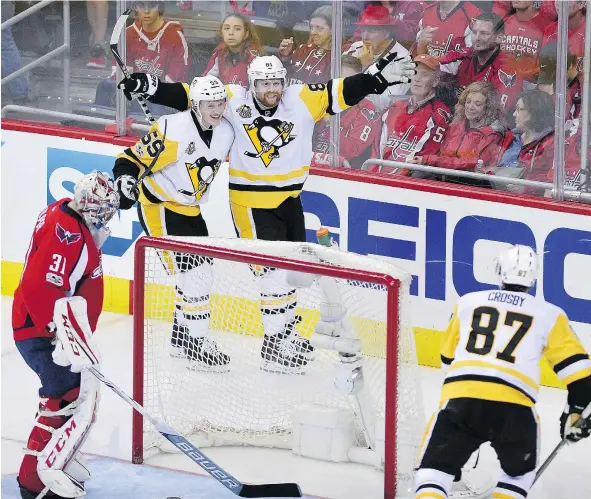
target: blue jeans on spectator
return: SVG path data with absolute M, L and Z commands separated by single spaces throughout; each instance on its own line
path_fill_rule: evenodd
M 20 54 L 12 34 L 12 28 L 10 27 L 1 32 L 1 78 L 7 76 L 21 68 Z M 25 76 L 20 76 L 10 81 L 7 85 L 11 97 L 16 98 L 28 98 L 28 85 Z M 2 2 L 2 21 L 7 20 L 14 16 L 14 2 Z

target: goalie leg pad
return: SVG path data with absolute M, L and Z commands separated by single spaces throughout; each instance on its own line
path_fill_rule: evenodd
M 261 311 L 265 335 L 273 336 L 284 332 L 286 325 L 295 319 L 295 313 L 297 302 L 297 297 L 296 290 L 287 283 L 286 271 L 281 269 L 270 269 L 264 273 L 260 279 L 261 297 Z
M 196 337 L 202 337 L 206 335 L 209 327 L 210 311 L 210 292 L 213 282 L 213 271 L 211 259 L 201 259 L 201 264 L 193 267 L 188 271 L 178 276 L 178 287 L 179 291 L 177 301 L 180 305 L 182 315 L 180 320 L 185 326 L 189 328 L 189 335 Z
M 54 493 L 65 497 L 81 497 L 85 494 L 83 485 L 64 471 L 74 458 L 88 436 L 90 430 L 96 419 L 96 414 L 100 397 L 100 383 L 89 371 L 83 371 L 81 375 L 81 385 L 78 398 L 66 408 L 71 414 L 64 424 L 52 432 L 51 439 L 37 455 L 37 472 L 40 480 Z

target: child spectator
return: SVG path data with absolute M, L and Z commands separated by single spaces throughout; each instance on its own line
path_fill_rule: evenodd
M 500 47 L 504 36 L 504 21 L 495 13 L 484 13 L 479 16 L 474 23 L 472 40 L 473 46 L 464 52 L 451 52 L 440 59 L 440 67 L 442 72 L 447 73 L 454 82 L 459 92 L 475 81 L 491 82 L 498 93 L 505 109 L 511 109 L 522 88 L 522 81 L 519 74 L 508 65 L 508 56 L 502 52 Z
M 501 50 L 508 55 L 508 67 L 519 74 L 521 79 L 535 83 L 539 70 L 539 57 L 545 29 L 551 22 L 547 17 L 534 7 L 534 0 L 510 2 L 516 12 L 505 19 L 505 34 L 501 46 Z
M 425 53 L 438 58 L 452 51 L 460 52 L 472 46 L 472 32 L 471 28 L 475 19 L 483 12 L 471 2 L 461 1 L 436 1 L 426 8 L 419 24 L 419 30 L 416 43 L 411 50 L 414 55 Z
M 515 121 L 514 136 L 514 141 L 504 154 L 500 166 L 524 168 L 523 178 L 530 180 L 545 181 L 552 169 L 554 157 L 554 103 L 552 97 L 547 93 L 537 90 L 522 93 L 519 97 L 514 114 Z M 511 191 L 532 194 L 543 194 L 543 190 L 527 187 L 512 186 Z
M 310 36 L 307 44 L 302 44 L 293 52 L 293 38 L 282 40 L 279 49 L 279 55 L 287 70 L 289 84 L 298 83 L 316 83 L 328 81 L 331 77 L 331 50 L 332 6 L 321 6 L 312 13 L 310 21 Z
M 214 50 L 205 70 L 202 76 L 209 75 L 216 76 L 225 84 L 235 84 L 248 87 L 247 69 L 249 64 L 257 55 L 262 55 L 262 45 L 251 20 L 241 13 L 232 13 L 225 18 L 221 24 L 219 35 L 222 41 Z
M 456 106 L 454 119 L 446 134 L 438 154 L 429 154 L 408 159 L 408 163 L 426 164 L 439 167 L 460 170 L 474 171 L 480 159 L 482 160 L 484 168 L 495 167 L 499 165 L 504 152 L 513 140 L 513 134 L 507 130 L 503 123 L 503 109 L 498 96 L 493 85 L 489 82 L 478 81 L 467 86 L 462 93 Z M 462 179 L 453 181 L 465 183 Z
M 435 155 L 439 153 L 440 147 L 452 117 L 448 106 L 437 97 L 436 92 L 439 82 L 437 71 L 440 65 L 436 58 L 426 54 L 420 54 L 414 60 L 417 64 L 417 72 L 411 81 L 411 96 L 409 100 L 395 102 L 386 112 L 382 118 L 383 123 L 380 140 L 376 142 L 372 157 L 401 162 L 406 162 L 416 156 Z M 369 167 L 370 171 L 394 172 L 392 168 L 381 167 Z M 409 174 L 409 170 L 402 170 L 402 174 Z
M 189 60 L 188 45 L 184 36 L 182 26 L 177 21 L 169 21 L 163 17 L 164 2 L 158 1 L 144 1 L 135 3 L 136 21 L 126 28 L 126 63 L 130 72 L 139 72 L 153 74 L 164 81 L 171 82 L 186 81 L 189 76 Z M 115 67 L 113 60 L 113 73 L 111 79 L 99 82 L 96 94 L 95 103 L 102 106 L 114 107 L 116 98 Z M 142 114 L 137 101 L 133 101 L 131 105 L 132 112 Z M 154 113 L 155 106 L 150 106 Z
M 333 161 L 329 154 L 330 136 L 330 120 L 328 116 L 317 123 L 314 135 L 313 144 L 314 154 L 311 166 L 327 165 L 336 166 L 343 166 L 346 159 L 350 167 L 359 169 L 366 158 L 370 157 L 371 147 L 379 135 L 381 124 L 380 115 L 371 101 L 364 99 L 358 104 L 340 113 L 340 156 L 338 161 Z M 361 72 L 361 64 L 359 59 L 346 55 L 341 57 L 341 77 L 351 76 Z

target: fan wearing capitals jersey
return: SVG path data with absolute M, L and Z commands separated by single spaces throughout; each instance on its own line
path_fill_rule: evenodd
M 102 309 L 103 299 L 103 279 L 100 248 L 111 232 L 106 226 L 119 207 L 119 197 L 112 181 L 106 174 L 94 171 L 76 183 L 73 198 L 57 201 L 42 211 L 37 220 L 26 257 L 24 270 L 15 293 L 12 311 L 12 328 L 17 349 L 27 364 L 38 376 L 41 382 L 39 407 L 34 426 L 29 437 L 17 479 L 22 498 L 31 499 L 44 496 L 55 498 L 84 496 L 84 483 L 90 476 L 79 451 L 95 420 L 99 397 L 100 382 L 84 368 L 100 366 L 100 356 L 92 336 Z
M 416 43 L 410 50 L 415 55 L 426 53 L 432 56 L 440 57 L 451 51 L 456 51 L 460 52 L 472 46 L 472 27 L 474 20 L 483 12 L 471 2 L 457 1 L 437 1 L 426 8 L 422 18 L 419 23 L 419 30 Z
M 293 38 L 282 40 L 279 49 L 279 55 L 287 71 L 288 77 L 288 84 L 311 83 L 323 82 L 330 78 L 331 70 L 331 48 L 332 6 L 321 6 L 312 13 L 310 20 L 310 37 L 307 44 L 302 44 L 293 51 Z
M 351 168 L 360 168 L 363 162 L 370 157 L 371 149 L 380 132 L 381 124 L 381 115 L 369 99 L 363 99 L 360 103 L 342 112 L 340 116 L 340 155 L 337 162 L 333 161 L 329 153 L 330 143 L 330 117 L 326 116 L 316 124 L 313 140 L 313 147 L 314 153 L 311 166 L 331 165 L 342 166 L 347 162 Z M 341 59 L 341 77 L 347 77 L 360 73 L 362 68 L 360 60 L 352 56 L 343 55 Z
M 439 66 L 438 58 L 425 54 L 421 54 L 414 58 L 417 68 L 417 74 L 411 78 L 411 98 L 407 101 L 398 101 L 387 110 L 382 119 L 383 123 L 379 143 L 376 143 L 372 157 L 401 162 L 412 160 L 414 156 L 433 155 L 438 154 L 452 117 L 449 107 L 437 97 L 436 92 L 439 82 L 437 73 Z M 369 171 L 380 171 L 386 173 L 395 172 L 392 168 L 372 166 Z M 402 170 L 402 174 L 409 174 L 409 170 Z
M 223 40 L 214 50 L 203 73 L 203 76 L 214 76 L 218 78 L 225 84 L 233 84 L 246 87 L 248 83 L 247 70 L 249 63 L 258 55 L 263 53 L 262 45 L 252 21 L 242 13 L 234 12 L 224 19 L 220 26 L 219 37 Z
M 440 67 L 442 72 L 446 74 L 446 80 L 454 81 L 459 93 L 470 83 L 478 81 L 491 82 L 497 91 L 505 109 L 510 110 L 514 105 L 516 99 L 522 89 L 522 77 L 517 71 L 511 69 L 507 55 L 501 51 L 501 44 L 503 40 L 505 28 L 504 21 L 495 13 L 484 13 L 477 18 L 473 26 L 472 47 L 463 52 L 451 52 L 440 59 Z

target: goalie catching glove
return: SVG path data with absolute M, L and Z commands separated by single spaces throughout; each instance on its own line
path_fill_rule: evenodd
M 116 87 L 122 90 L 126 98 L 130 101 L 138 95 L 145 95 L 150 96 L 154 95 L 158 87 L 159 82 L 158 77 L 152 74 L 138 73 L 134 73 L 120 81 Z
M 375 93 L 380 94 L 385 91 L 388 87 L 393 85 L 409 83 L 412 76 L 416 75 L 416 63 L 408 56 L 399 56 L 395 51 L 379 59 L 367 68 L 366 73 L 374 77 L 375 83 Z
M 100 365 L 100 357 L 92 337 L 92 333 L 87 316 L 87 304 L 85 298 L 78 296 L 63 298 L 56 301 L 54 309 L 53 327 L 49 328 L 55 330 L 55 347 L 52 355 L 55 363 L 63 367 L 70 367 L 71 372 L 80 372 L 85 368 Z
M 591 421 L 588 419 L 580 422 L 581 415 L 585 408 L 585 407 L 575 405 L 571 406 L 567 405 L 560 419 L 561 437 L 571 442 L 577 442 L 591 435 Z

